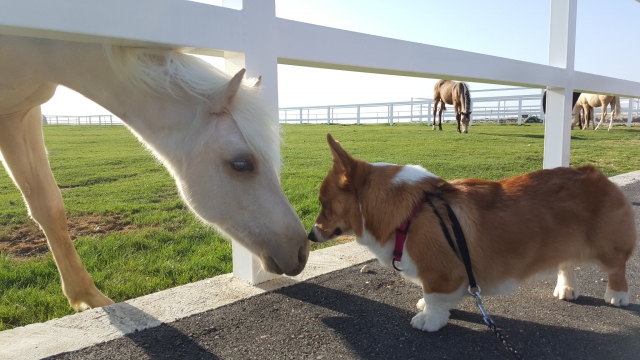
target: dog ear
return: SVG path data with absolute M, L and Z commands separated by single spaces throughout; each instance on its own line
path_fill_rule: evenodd
M 346 152 L 337 141 L 334 140 L 329 132 L 327 135 L 327 141 L 330 147 L 333 158 L 333 167 L 336 171 L 335 172 L 338 177 L 338 186 L 343 189 L 348 190 L 350 189 L 353 182 L 353 178 L 357 165 L 357 161 Z

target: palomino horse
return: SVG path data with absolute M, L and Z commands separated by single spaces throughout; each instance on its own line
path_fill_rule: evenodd
M 52 97 L 58 84 L 74 89 L 117 115 L 166 167 L 175 180 L 182 199 L 197 216 L 240 243 L 260 258 L 263 266 L 269 272 L 296 275 L 304 268 L 309 252 L 305 229 L 284 194 L 279 181 L 279 169 L 281 164 L 279 124 L 267 112 L 256 89 L 242 82 L 244 69 L 231 78 L 194 57 L 169 49 L 131 48 L 0 35 L 0 149 L 6 169 L 22 193 L 31 216 L 43 229 L 60 274 L 63 291 L 73 309 L 80 310 L 108 305 L 114 303 L 97 289 L 75 250 L 69 235 L 61 193 L 51 172 L 43 139 L 41 105 Z
M 573 109 L 573 116 L 572 123 L 580 122 L 582 125 L 582 129 L 588 128 L 589 122 L 592 118 L 594 114 L 594 107 L 602 107 L 602 115 L 600 121 L 596 127 L 595 124 L 595 118 L 593 122 L 594 126 L 594 130 L 597 130 L 603 122 L 607 114 L 607 106 L 611 104 L 611 114 L 608 130 L 611 131 L 614 114 L 619 116 L 621 108 L 619 97 L 615 96 L 603 95 L 596 94 L 582 93 Z M 581 108 L 584 112 L 584 113 L 581 119 L 580 112 Z
M 445 104 L 453 105 L 456 116 L 457 126 L 457 133 L 468 133 L 469 117 L 471 113 L 471 102 L 468 88 L 466 84 L 462 82 L 458 82 L 447 80 L 439 80 L 434 87 L 434 117 L 433 130 L 437 129 L 435 121 L 438 108 L 438 103 L 440 103 L 440 107 L 438 123 L 439 130 L 442 130 L 441 122 L 442 120 L 442 112 L 446 109 Z

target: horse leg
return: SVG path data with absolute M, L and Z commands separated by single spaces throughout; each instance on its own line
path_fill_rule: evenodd
M 103 295 L 95 286 L 92 279 L 83 266 L 68 233 L 67 220 L 60 191 L 51 171 L 46 152 L 41 125 L 42 117 L 39 105 L 38 106 L 0 121 L 0 149 L 6 170 L 22 193 L 31 217 L 38 223 L 44 232 L 60 274 L 63 292 L 72 306 L 76 311 L 113 304 L 111 300 Z
M 461 107 L 459 103 L 455 103 L 454 101 L 454 110 L 456 118 L 457 126 L 457 133 L 461 133 Z
M 616 112 L 616 104 L 614 99 L 611 104 L 611 110 L 610 123 L 608 129 L 609 132 L 612 128 L 612 124 L 614 115 Z
M 433 119 L 432 130 L 436 130 L 436 123 L 437 115 L 439 100 L 437 99 L 435 99 L 434 102 Z
M 594 130 L 598 130 L 600 126 L 603 122 L 607 114 L 607 104 L 603 103 L 602 104 L 602 113 L 601 118 L 597 126 L 595 126 Z M 595 124 L 595 117 L 594 119 L 594 126 Z M 595 115 L 595 110 L 594 113 Z
M 442 124 L 441 126 L 442 120 L 442 114 L 445 109 L 445 105 L 444 101 L 441 100 L 438 119 L 438 127 L 441 132 L 442 130 Z

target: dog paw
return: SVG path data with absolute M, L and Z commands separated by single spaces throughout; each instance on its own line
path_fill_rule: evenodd
M 420 330 L 429 332 L 433 332 L 437 331 L 446 325 L 449 317 L 449 313 L 429 313 L 421 312 L 415 315 L 411 321 L 411 325 L 415 328 Z
M 423 311 L 424 310 L 426 306 L 426 302 L 425 302 L 424 298 L 420 298 L 416 304 L 417 309 L 421 311 Z
M 614 291 L 608 288 L 607 287 L 604 297 L 605 302 L 608 304 L 619 307 L 620 306 L 625 306 L 629 304 L 629 292 L 622 292 Z
M 557 285 L 553 293 L 554 296 L 561 300 L 569 300 L 567 301 L 575 300 L 580 296 L 579 292 L 577 288 L 569 287 L 571 286 L 567 286 Z

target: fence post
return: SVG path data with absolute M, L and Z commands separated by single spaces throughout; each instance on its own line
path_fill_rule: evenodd
M 633 100 L 634 99 L 630 98 L 628 100 L 628 117 L 627 126 L 630 127 L 631 127 L 633 115 Z M 613 117 L 613 112 L 612 115 Z
M 411 99 L 411 103 L 410 118 L 410 122 L 413 122 L 413 96 Z
M 301 107 L 299 110 L 299 123 L 302 124 L 303 122 L 302 118 L 303 116 L 303 110 Z
M 501 102 L 499 101 L 498 100 L 497 116 L 497 124 L 500 124 L 500 106 Z
M 357 124 L 360 125 L 360 105 L 358 105 L 357 108 Z
M 242 37 L 246 47 L 246 53 L 224 51 L 225 71 L 236 74 L 242 68 L 246 68 L 247 76 L 254 77 L 262 76 L 261 94 L 273 121 L 279 122 L 278 95 L 277 62 L 278 54 L 275 46 L 271 46 L 274 42 L 276 33 L 275 0 L 244 0 L 242 12 L 245 16 L 245 21 L 254 25 L 251 30 L 242 31 Z M 245 280 L 254 285 L 277 277 L 262 270 L 259 260 L 237 242 L 232 240 L 233 273 L 235 277 Z
M 389 117 L 388 121 L 390 126 L 393 126 L 393 104 L 389 104 L 388 107 L 388 113 Z
M 572 102 L 575 71 L 575 50 L 577 7 L 577 0 L 551 0 L 550 12 L 549 65 L 564 69 L 566 80 L 563 87 L 553 88 L 547 88 L 547 118 L 545 122 L 543 160 L 543 168 L 548 169 L 569 165 L 571 132 L 571 124 Z
M 420 103 L 420 116 L 419 121 L 421 125 L 423 121 L 423 105 L 424 104 Z
M 519 98 L 518 113 L 518 120 L 517 122 L 519 126 L 522 125 L 522 97 Z

